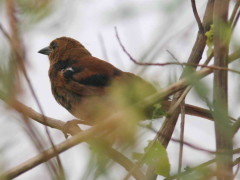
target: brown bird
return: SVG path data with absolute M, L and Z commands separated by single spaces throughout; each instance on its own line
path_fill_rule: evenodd
M 48 55 L 50 62 L 49 74 L 52 92 L 57 102 L 67 109 L 71 113 L 76 117 L 86 121 L 95 122 L 106 118 L 118 111 L 124 109 L 131 118 L 148 119 L 155 117 L 155 113 L 156 107 L 152 106 L 143 109 L 137 105 L 139 101 L 157 92 L 155 87 L 138 76 L 128 72 L 123 72 L 109 63 L 95 57 L 79 42 L 69 37 L 61 37 L 52 41 L 49 46 L 40 50 L 39 53 Z M 201 114 L 198 116 L 210 118 L 209 113 L 194 106 L 188 105 L 185 113 L 194 114 Z M 164 107 L 169 106 L 170 102 L 166 100 L 164 103 Z M 161 110 L 159 114 L 163 114 Z
M 116 112 L 121 108 L 140 110 L 139 107 L 136 107 L 136 103 L 151 95 L 157 91 L 152 85 L 141 78 L 140 77 L 128 72 L 123 72 L 109 63 L 92 56 L 88 50 L 80 43 L 72 38 L 65 37 L 61 37 L 52 41 L 49 46 L 39 51 L 39 52 L 48 56 L 50 61 L 49 76 L 50 77 L 52 93 L 57 101 L 71 113 L 76 117 L 84 120 L 96 122 L 98 120 L 103 119 Z M 150 108 L 141 109 L 142 115 L 141 119 L 151 118 L 152 114 L 154 108 Z

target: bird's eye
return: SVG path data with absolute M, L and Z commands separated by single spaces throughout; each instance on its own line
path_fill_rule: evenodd
M 57 45 L 55 42 L 52 42 L 50 45 L 51 48 L 54 49 L 58 46 Z

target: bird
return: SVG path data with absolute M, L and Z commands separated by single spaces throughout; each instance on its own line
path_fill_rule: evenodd
M 48 56 L 50 64 L 48 73 L 50 80 L 52 93 L 57 102 L 69 111 L 75 117 L 93 124 L 105 119 L 117 112 L 120 111 L 126 112 L 124 119 L 135 119 L 140 120 L 151 119 L 163 116 L 165 112 L 170 105 L 171 101 L 168 99 L 164 99 L 160 104 L 145 107 L 138 103 L 143 99 L 152 95 L 158 91 L 153 85 L 139 76 L 132 73 L 123 71 L 109 63 L 94 56 L 78 41 L 69 37 L 60 37 L 55 39 L 46 47 L 37 52 Z M 186 105 L 186 113 L 210 119 L 212 119 L 211 113 L 206 110 L 190 105 Z
M 150 119 L 155 108 L 151 107 L 142 109 L 136 105 L 139 101 L 157 92 L 157 89 L 150 83 L 138 76 L 132 73 L 123 71 L 109 63 L 96 57 L 92 56 L 90 52 L 78 41 L 69 37 L 61 37 L 52 41 L 50 45 L 40 50 L 39 53 L 43 54 L 48 56 L 50 64 L 49 70 L 48 72 L 51 84 L 51 90 L 54 97 L 58 103 L 68 110 L 71 114 L 80 119 L 87 121 L 93 122 L 93 123 L 106 118 L 118 111 L 124 109 L 129 113 L 133 111 L 136 116 L 142 116 L 138 119 Z

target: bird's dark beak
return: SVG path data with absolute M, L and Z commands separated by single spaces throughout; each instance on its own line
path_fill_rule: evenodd
M 49 55 L 51 52 L 53 50 L 48 47 L 46 47 L 42 49 L 37 52 L 45 55 Z

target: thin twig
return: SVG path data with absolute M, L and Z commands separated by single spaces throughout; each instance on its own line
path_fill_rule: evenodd
M 181 141 L 179 149 L 179 153 L 178 168 L 178 173 L 180 173 L 182 169 L 183 153 L 183 143 L 181 142 L 184 142 L 184 137 L 185 121 L 185 109 L 183 103 L 184 105 L 184 101 L 182 101 L 181 108 L 181 122 L 180 129 L 181 127 L 180 136 L 180 141 Z
M 237 0 L 236 4 L 235 5 L 229 21 L 229 24 L 231 28 L 230 27 L 231 33 L 230 37 L 232 37 L 233 33 L 233 31 L 234 31 L 240 15 L 240 9 L 239 11 L 240 4 L 240 0 Z
M 173 180 L 177 178 L 183 177 L 193 172 L 206 167 L 216 162 L 216 159 L 211 159 L 213 160 L 210 160 L 195 167 L 191 168 L 189 168 L 183 172 L 182 171 L 179 175 L 179 173 L 175 175 L 173 175 L 169 177 L 168 177 L 164 180 Z
M 24 60 L 23 55 L 24 57 L 24 51 L 21 45 L 20 40 L 19 34 L 17 17 L 15 15 L 15 3 L 13 0 L 9 0 L 8 2 L 7 0 L 7 9 L 9 20 L 9 24 L 11 33 L 11 37 L 10 35 L 8 35 L 7 31 L 4 31 L 4 29 L 1 25 L 1 30 L 3 30 L 3 34 L 7 36 L 6 37 L 8 40 L 11 46 L 13 52 L 16 57 L 16 62 L 19 66 L 19 68 L 23 73 L 25 77 L 24 68 Z M 36 147 L 39 151 L 43 150 L 44 146 L 36 134 L 36 132 L 29 129 L 29 133 L 30 131 L 32 133 L 32 137 L 35 137 L 34 141 L 33 141 Z M 55 174 L 56 174 L 56 170 L 55 165 L 51 162 L 49 162 L 50 167 L 51 167 Z M 26 123 L 28 122 L 26 118 L 24 118 L 24 122 Z M 30 128 L 29 124 L 26 124 L 26 126 Z M 52 177 L 54 176 L 56 175 L 52 175 Z
M 100 45 L 102 52 L 102 53 L 104 60 L 108 61 L 109 63 L 109 60 L 106 48 L 104 41 L 104 40 L 101 34 L 99 34 L 99 39 L 101 46 Z
M 62 131 L 66 129 L 65 127 L 66 123 L 59 120 L 44 116 L 47 121 L 43 120 L 43 116 L 32 109 L 28 107 L 16 100 L 12 100 L 10 106 L 11 106 L 15 109 L 21 113 L 22 113 L 42 124 L 46 125 L 50 127 L 58 129 Z M 185 145 L 195 149 L 210 153 L 214 153 L 215 152 L 211 151 L 197 147 L 189 143 L 185 142 L 183 142 Z M 67 129 L 69 134 L 70 133 L 73 136 L 79 132 L 80 132 L 80 130 L 78 126 L 72 127 L 72 125 L 70 129 Z M 173 138 L 171 141 L 180 143 L 182 141 Z M 119 159 L 114 158 L 116 159 L 115 160 L 119 163 Z M 2 97 L 0 97 L 0 98 L 4 100 L 4 96 Z M 119 158 L 122 159 L 122 158 L 123 157 Z M 116 151 L 115 153 L 117 153 Z
M 9 0 L 7 4 L 8 6 L 8 8 L 9 18 L 12 36 L 12 38 L 8 39 L 12 41 L 8 42 L 11 44 L 12 48 L 16 55 L 17 59 L 17 63 L 19 64 L 25 78 L 30 89 L 31 94 L 32 94 L 35 101 L 42 115 L 43 114 L 44 116 L 44 113 L 39 101 L 34 90 L 26 71 L 26 69 L 24 65 L 25 59 L 26 59 L 24 47 L 22 45 L 20 41 L 18 26 L 18 20 L 15 14 L 15 10 L 16 6 L 15 2 L 13 0 Z M 60 172 L 60 177 L 65 179 L 64 170 L 60 159 L 58 155 L 56 157 Z M 53 148 L 54 150 L 54 145 L 53 140 L 47 127 L 48 126 L 45 126 L 45 130 L 49 141 Z M 14 51 L 14 49 L 18 49 L 18 51 Z M 59 173 L 55 173 L 58 175 L 59 175 Z
M 167 51 L 170 55 L 177 63 L 181 63 L 175 56 L 173 53 L 168 50 Z M 183 64 L 182 67 L 183 69 Z
M 240 127 L 240 118 L 234 123 L 233 128 L 233 134 L 234 136 L 239 129 Z
M 3 27 L 1 23 L 0 25 L 0 29 L 5 37 L 9 40 L 11 39 L 7 32 L 6 31 Z
M 195 0 L 191 0 L 191 3 L 194 15 L 198 25 L 199 31 L 199 32 L 203 32 L 204 30 L 204 28 L 200 18 L 197 11 Z
M 48 126 L 62 131 L 67 129 L 65 128 L 65 127 L 67 123 L 64 122 L 56 119 L 45 116 L 43 119 L 43 115 L 39 113 L 28 107 L 16 100 L 12 100 L 10 106 L 11 106 L 18 111 L 33 119 L 40 123 Z M 7 174 L 11 177 L 15 177 L 20 174 L 25 172 L 30 169 L 46 161 L 52 157 L 45 157 L 41 155 L 38 155 L 38 156 L 22 164 L 11 170 Z M 109 147 L 106 147 L 109 156 L 124 167 L 124 168 L 129 169 L 133 164 L 130 160 L 126 159 L 126 157 L 117 151 Z M 73 136 L 74 136 L 80 132 L 81 132 L 81 130 L 77 125 L 69 127 L 67 132 Z M 137 177 L 137 173 L 142 176 L 142 174 L 138 172 L 137 171 L 133 177 Z M 0 97 L 1 99 L 5 100 L 4 97 Z M 53 157 L 54 155 L 55 154 L 50 155 Z M 47 124 L 46 122 L 45 120 L 47 120 Z M 49 152 L 50 150 L 46 151 Z M 58 147 L 59 146 L 55 147 L 58 148 Z
M 164 147 L 167 147 L 168 145 L 175 128 L 179 115 L 180 111 L 179 110 L 172 113 L 170 117 L 165 118 L 163 124 L 159 130 L 160 134 L 158 138 L 161 143 L 162 143 Z M 206 37 L 204 32 L 199 32 L 197 35 L 195 42 L 192 48 L 192 50 L 189 56 L 187 61 L 188 63 L 199 64 L 200 60 L 202 59 L 202 55 L 206 46 Z M 212 24 L 212 13 L 214 2 L 214 0 L 208 0 L 207 6 L 204 15 L 203 21 L 204 31 L 208 31 L 210 28 L 210 24 Z M 174 103 L 173 101 L 173 105 L 183 91 L 187 86 L 185 86 L 173 96 Z M 181 75 L 180 79 L 182 79 L 187 76 L 185 76 L 185 72 L 184 71 Z M 199 71 L 204 71 L 205 68 Z M 160 135 L 164 134 L 163 135 L 163 136 Z
M 237 163 L 237 168 L 233 175 L 233 179 L 235 179 L 235 178 L 238 174 L 240 167 L 240 162 Z M 239 160 L 238 159 L 238 161 L 239 161 Z
M 27 113 L 27 115 L 34 119 L 36 119 L 41 123 L 45 123 L 42 119 L 42 115 L 35 112 L 30 108 L 26 108 L 24 105 L 20 104 L 19 103 L 19 102 L 14 101 L 13 100 L 12 105 L 14 105 L 16 109 L 17 108 L 18 111 Z M 63 123 L 60 121 L 52 119 L 50 119 L 46 117 L 44 118 L 46 118 L 48 123 L 45 125 L 51 126 L 49 127 L 57 128 L 61 130 L 64 128 L 64 123 Z M 192 144 L 184 143 L 188 146 L 190 146 L 194 148 L 195 148 L 197 147 L 192 146 L 193 145 Z M 179 140 L 173 139 L 172 140 L 176 142 L 180 142 Z M 204 149 L 204 150 L 202 149 L 203 151 L 207 152 L 208 151 Z M 199 150 L 202 150 L 200 149 L 202 148 L 196 148 Z M 213 152 L 208 152 L 211 153 L 215 153 Z
M 189 147 L 190 148 L 200 151 L 211 154 L 215 154 L 218 152 L 214 151 L 207 149 L 194 145 L 191 143 L 184 141 L 179 140 L 181 139 L 171 138 L 170 139 L 171 141 L 177 143 L 181 143 Z M 156 133 L 161 133 L 151 128 L 147 127 L 147 128 Z
M 239 10 L 235 19 L 234 20 L 233 24 L 232 25 L 232 32 L 234 30 L 239 19 L 240 14 L 240 10 Z
M 38 113 L 31 108 L 27 106 L 16 100 L 12 99 L 11 100 L 9 103 L 5 97 L 4 99 L 4 93 L 0 91 L 0 99 L 7 103 L 13 108 L 19 112 L 22 113 L 26 114 L 28 117 L 44 125 L 46 125 L 52 128 L 54 128 L 64 131 L 62 130 L 66 130 L 65 123 L 61 123 L 63 122 L 46 116 L 45 115 L 46 122 L 44 121 L 43 116 L 42 114 Z M 214 119 L 211 116 L 211 111 L 195 106 L 189 104 L 185 104 L 186 114 L 196 116 L 210 120 Z M 77 121 L 76 125 L 77 124 L 80 124 L 92 126 L 94 124 L 90 122 L 86 120 L 86 121 L 76 119 L 70 121 Z M 171 101 L 165 101 L 163 102 L 162 103 L 163 109 L 167 111 L 167 109 L 169 109 Z M 234 118 L 230 117 L 228 118 L 232 119 Z M 240 121 L 236 121 L 236 122 L 240 122 Z
M 210 165 L 216 162 L 216 159 L 211 159 L 213 160 L 210 160 L 195 167 L 191 168 L 189 168 L 183 172 L 182 172 L 179 174 L 173 175 L 165 179 L 166 180 L 173 180 L 177 178 L 178 177 L 183 177 L 189 174 L 195 172 L 193 171 L 197 171 L 203 168 L 205 168 Z M 240 163 L 240 158 L 238 158 L 233 162 L 233 166 L 234 166 Z M 234 155 L 237 151 L 238 153 L 240 149 L 238 149 L 240 148 L 236 149 L 233 151 Z M 212 177 L 214 174 L 214 173 L 210 176 Z
M 44 121 L 43 116 L 39 113 L 33 110 L 32 108 L 28 107 L 25 105 L 16 100 L 12 100 L 10 104 L 8 104 L 19 112 L 24 114 L 30 118 L 42 124 L 62 131 L 67 129 L 65 128 L 66 124 L 66 123 L 62 121 L 52 118 L 45 116 L 45 119 L 48 121 Z M 170 139 L 174 142 L 180 143 L 180 142 L 184 143 L 184 145 L 188 146 L 194 149 L 203 151 L 209 153 L 214 153 L 216 152 L 204 149 L 194 146 L 189 143 L 180 141 L 180 140 L 174 138 Z M 73 137 L 77 132 L 81 131 L 80 130 L 78 126 L 72 127 L 71 125 L 71 128 L 66 130 L 70 130 L 67 132 L 70 133 Z M 156 133 L 158 132 L 153 129 L 149 129 Z M 86 124 L 89 125 L 91 124 L 82 122 L 82 124 Z M 2 99 L 1 95 L 0 98 L 1 99 Z M 80 121 L 79 119 L 78 121 Z
M 174 104 L 174 105 L 171 106 L 167 113 L 167 115 L 171 115 L 175 110 L 176 112 L 176 108 L 177 110 L 181 104 L 184 100 L 188 93 L 191 89 L 191 86 L 187 87 L 179 98 Z
M 208 65 L 212 58 L 213 58 L 214 54 L 213 50 L 209 56 L 208 56 L 203 65 Z
M 214 70 L 220 70 L 229 71 L 235 73 L 240 74 L 240 71 L 228 68 L 221 67 L 212 65 L 210 66 L 203 64 L 184 63 L 173 62 L 159 63 L 147 63 L 139 62 L 131 56 L 131 54 L 127 51 L 125 47 L 122 43 L 121 41 L 116 27 L 115 26 L 115 30 L 116 36 L 121 47 L 123 51 L 124 51 L 131 61 L 138 65 L 147 66 L 158 66 L 175 65 L 179 65 L 183 66 L 181 65 L 196 67 L 208 68 Z
M 214 3 L 214 0 L 208 0 L 207 6 L 204 15 L 203 21 L 204 31 L 199 31 L 198 35 L 197 36 L 191 52 L 188 58 L 188 63 L 198 64 L 202 57 L 206 44 L 206 37 L 204 32 L 208 30 L 210 27 L 211 22 L 212 24 L 212 11 Z M 157 137 L 158 140 L 166 149 L 168 145 L 175 128 L 175 126 L 177 122 L 180 111 L 176 111 L 169 117 L 165 118 L 163 124 L 159 130 L 160 137 L 158 134 L 155 138 Z M 150 180 L 151 179 L 156 179 L 157 175 L 154 173 L 155 165 L 150 165 L 148 168 L 147 172 L 152 169 L 153 169 L 152 173 L 149 173 Z M 173 104 L 181 94 L 182 92 L 187 86 L 185 86 L 173 96 Z M 181 79 L 185 77 L 185 70 L 181 75 Z
M 42 163 L 47 161 L 51 158 L 57 155 L 55 153 L 59 154 L 80 143 L 85 142 L 93 138 L 97 135 L 99 139 L 99 137 L 102 133 L 103 129 L 107 129 L 105 128 L 108 127 L 113 130 L 118 127 L 116 124 L 116 119 L 118 119 L 118 117 L 119 113 L 118 113 L 105 120 L 100 122 L 96 125 L 87 130 L 79 132 L 79 131 L 75 129 L 71 129 L 71 133 L 75 134 L 74 135 L 73 137 L 68 139 L 60 144 L 55 146 L 55 150 L 52 148 L 49 149 L 36 156 L 14 168 L 2 174 L 2 176 L 7 177 L 11 179 L 33 168 Z M 130 171 L 135 165 L 127 158 L 120 153 L 110 147 L 103 147 L 105 148 L 108 155 L 120 164 L 127 170 Z M 141 180 L 145 180 L 146 179 L 145 175 L 141 172 L 141 170 L 137 168 L 132 173 L 133 176 L 137 179 Z
M 234 7 L 233 11 L 229 20 L 230 25 L 232 26 L 235 18 L 240 5 L 240 0 L 237 0 L 237 1 Z
M 171 141 L 177 143 L 183 144 L 193 149 L 207 153 L 211 154 L 215 154 L 218 152 L 210 150 L 194 145 L 191 143 L 174 138 L 170 138 Z M 128 173 L 124 178 L 124 180 L 128 180 L 126 179 L 130 178 L 131 173 L 136 169 L 134 168 L 141 168 L 141 167 L 143 164 L 148 153 L 148 151 L 144 153 L 144 154 L 138 162 Z M 141 126 L 147 128 L 156 133 L 157 134 L 158 134 L 154 139 L 149 146 L 149 149 L 151 149 L 157 140 L 157 137 L 161 134 L 159 134 L 160 132 L 153 129 L 149 127 Z M 148 171 L 147 173 L 147 178 L 148 176 Z M 163 133 L 162 136 L 164 136 Z

